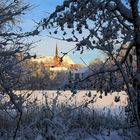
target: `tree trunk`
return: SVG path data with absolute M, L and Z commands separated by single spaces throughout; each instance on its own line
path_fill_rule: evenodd
M 140 18 L 138 10 L 138 0 L 131 0 L 130 2 L 132 13 L 133 19 L 134 31 L 135 35 L 134 38 L 136 50 L 137 63 L 136 78 L 135 76 L 136 81 L 134 82 L 136 82 L 136 86 L 135 88 L 137 93 L 136 98 L 136 102 L 137 100 L 136 104 L 137 112 L 137 116 L 136 116 L 139 121 L 140 119 Z
M 137 109 L 139 118 L 140 120 L 140 45 L 138 46 L 136 46 L 136 50 L 137 60 L 137 72 L 136 76 L 137 82 L 136 86 L 137 94 Z

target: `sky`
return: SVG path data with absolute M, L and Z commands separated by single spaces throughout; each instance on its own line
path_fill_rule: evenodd
M 48 16 L 48 13 L 52 13 L 55 9 L 56 6 L 62 4 L 63 2 L 63 0 L 23 0 L 27 3 L 29 3 L 31 4 L 33 8 L 29 11 L 27 11 L 25 15 L 22 18 L 22 26 L 24 31 L 29 31 L 33 29 L 34 29 L 35 23 L 36 22 L 38 22 L 43 18 Z M 60 52 L 67 52 L 76 46 L 75 45 L 74 43 L 71 43 L 54 39 L 51 38 L 46 36 L 48 34 L 46 30 L 45 32 L 43 32 L 38 36 L 34 37 L 34 39 L 32 40 L 36 41 L 40 40 L 39 42 L 34 45 L 35 46 L 36 46 L 31 52 L 40 56 L 44 56 L 46 55 L 50 56 L 51 55 L 55 55 L 55 49 L 57 43 L 60 57 L 63 54 Z M 94 60 L 95 59 L 100 57 L 101 59 L 103 58 L 103 54 L 99 53 L 97 50 L 91 51 L 93 50 L 85 50 L 83 54 L 79 54 L 81 53 L 77 51 L 76 52 L 72 51 L 68 54 L 75 63 L 79 63 L 83 64 L 81 58 L 88 64 Z

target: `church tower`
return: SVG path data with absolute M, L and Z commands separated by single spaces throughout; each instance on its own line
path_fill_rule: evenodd
M 58 48 L 56 43 L 55 55 L 54 58 L 54 66 L 57 67 L 61 66 L 60 61 L 60 57 L 58 55 Z
M 56 47 L 55 56 L 58 56 L 58 48 L 56 43 Z

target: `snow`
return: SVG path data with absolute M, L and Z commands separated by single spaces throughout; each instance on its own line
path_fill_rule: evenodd
M 35 140 L 43 140 L 43 139 L 42 135 L 39 134 Z
M 88 137 L 88 136 L 82 140 L 123 140 L 123 138 L 122 137 L 118 135 L 117 131 L 115 131 L 109 132 L 109 136 L 108 133 L 107 131 L 102 132 L 105 134 L 99 134 L 91 136 Z M 77 139 L 73 136 L 69 136 L 69 137 L 64 138 L 64 140 L 75 140 Z M 43 140 L 43 139 L 42 135 L 39 134 L 35 140 Z
M 95 137 L 91 137 L 84 139 L 87 140 L 122 140 L 124 139 L 120 136 L 118 136 L 117 131 L 115 131 L 109 132 L 110 133 L 108 137 L 108 134 L 106 133 L 108 133 L 107 131 L 103 132 L 107 134 L 102 135 L 102 134 L 94 136 Z
M 39 56 L 35 58 L 30 59 L 32 60 L 30 61 L 35 62 L 42 63 L 40 62 L 46 63 L 50 62 L 49 63 L 51 62 L 52 64 L 54 57 L 55 56 Z M 63 62 L 69 64 L 70 65 L 71 64 L 75 64 L 72 59 L 68 56 L 64 56 L 66 57 L 63 57 Z
M 112 120 L 113 118 L 109 115 L 111 114 L 114 116 L 118 116 L 118 118 L 123 118 L 121 116 L 125 115 L 121 113 L 123 107 L 127 105 L 127 100 L 126 102 L 127 96 L 123 91 L 119 93 L 115 92 L 107 96 L 103 95 L 103 99 L 100 99 L 98 93 L 94 90 L 90 91 L 91 95 L 89 96 L 89 91 L 85 90 L 78 90 L 75 95 L 69 91 L 57 91 L 53 90 L 47 91 L 46 90 L 42 91 L 33 91 L 35 92 L 24 90 L 26 91 L 16 91 L 17 95 L 24 95 L 26 99 L 26 94 L 32 93 L 28 101 L 24 104 L 27 115 L 26 121 L 29 121 L 29 123 L 24 122 L 20 129 L 21 131 L 17 136 L 16 140 L 22 140 L 26 139 L 35 140 L 42 140 L 53 137 L 59 140 L 63 139 L 66 140 L 78 140 L 76 139 L 85 140 L 123 140 L 122 133 L 124 132 L 121 130 L 114 130 L 112 125 L 117 125 L 116 119 Z M 96 102 L 91 103 L 86 107 L 82 107 L 85 103 L 90 101 L 96 94 L 97 97 Z M 114 97 L 119 95 L 121 99 L 120 102 L 114 102 Z M 110 120 L 115 122 L 108 122 L 108 128 L 104 126 L 108 119 L 112 119 Z M 99 116 L 93 113 L 94 109 L 102 114 Z M 34 108 L 30 112 L 30 104 Z M 39 112 L 34 111 L 35 108 Z M 93 125 L 91 129 L 90 123 Z M 43 108 L 38 110 L 38 107 Z
M 81 67 L 83 68 L 76 69 L 72 69 L 71 72 L 73 74 L 80 73 L 83 74 L 81 73 L 85 74 L 89 69 L 86 67 Z
M 72 92 L 68 90 L 69 91 L 64 91 L 48 90 L 40 91 L 42 90 L 34 91 L 28 91 L 24 90 L 22 91 L 17 91 L 17 95 L 21 94 L 22 95 L 28 94 L 32 92 L 32 93 L 29 100 L 32 101 L 37 100 L 35 101 L 39 104 L 37 105 L 43 105 L 45 102 L 45 97 L 46 95 L 50 104 L 54 98 L 59 94 L 58 101 L 60 103 L 65 103 L 70 101 L 71 104 L 74 104 L 76 102 L 77 105 L 79 105 L 86 101 L 90 100 L 95 94 L 96 96 L 97 101 L 93 103 L 89 106 L 92 107 L 96 107 L 100 108 L 109 107 L 115 108 L 121 106 L 126 106 L 127 104 L 127 96 L 125 92 L 124 91 L 120 92 L 116 92 L 109 94 L 106 97 L 103 93 L 102 97 L 103 95 L 102 99 L 99 98 L 100 94 L 101 93 L 97 93 L 95 90 L 91 90 L 91 97 L 88 97 L 89 90 L 78 90 L 76 94 L 74 96 Z M 115 95 L 116 96 L 120 96 L 120 102 L 114 102 Z M 69 98 L 73 97 L 73 101 Z

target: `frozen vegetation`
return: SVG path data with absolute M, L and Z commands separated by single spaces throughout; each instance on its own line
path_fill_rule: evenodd
M 127 104 L 126 96 L 125 92 L 119 93 L 113 93 L 107 96 L 103 95 L 103 99 L 100 98 L 96 91 L 77 91 L 76 95 L 68 91 L 20 91 L 22 92 L 17 91 L 18 96 L 21 95 L 28 100 L 24 104 L 23 111 L 23 115 L 16 136 L 16 140 L 115 140 L 120 140 L 127 139 L 125 140 L 134 139 L 134 140 L 138 139 L 137 133 L 137 129 L 134 124 L 132 125 L 125 115 L 125 107 Z M 7 140 L 13 139 L 13 135 L 14 135 L 18 120 L 17 116 L 17 112 L 13 109 L 6 110 L 2 109 L 0 116 L 1 121 L 0 126 L 0 132 L 1 140 Z M 114 100 L 115 96 L 120 96 L 120 101 L 116 103 Z

